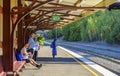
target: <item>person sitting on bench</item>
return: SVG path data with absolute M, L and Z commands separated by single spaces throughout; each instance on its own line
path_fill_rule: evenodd
M 26 43 L 24 47 L 22 48 L 21 52 L 22 56 L 22 60 L 25 61 L 27 62 L 25 63 L 29 63 L 38 68 L 42 67 L 42 64 L 40 64 L 40 65 L 35 62 L 32 58 L 33 56 L 31 52 L 29 50 L 27 53 L 27 48 L 29 48 L 29 43 Z

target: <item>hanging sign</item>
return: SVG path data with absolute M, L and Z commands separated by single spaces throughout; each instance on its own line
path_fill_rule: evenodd
M 52 17 L 52 21 L 55 22 L 59 22 L 61 20 L 61 16 L 56 14 L 53 14 Z

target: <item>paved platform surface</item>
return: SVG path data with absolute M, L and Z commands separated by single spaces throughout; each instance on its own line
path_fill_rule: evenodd
M 21 75 L 19 76 L 104 76 L 102 75 L 96 71 L 86 65 L 79 63 L 78 61 L 76 62 L 74 57 L 73 57 L 63 50 L 59 48 L 57 48 L 57 55 L 55 59 L 52 58 L 52 54 L 51 49 L 49 46 L 42 46 L 40 50 L 39 51 L 38 59 L 38 63 L 42 63 L 43 64 L 42 68 L 38 69 L 35 67 L 29 64 L 26 64 L 24 70 L 23 68 L 23 72 L 18 73 Z M 89 70 L 85 68 L 85 67 L 89 68 Z

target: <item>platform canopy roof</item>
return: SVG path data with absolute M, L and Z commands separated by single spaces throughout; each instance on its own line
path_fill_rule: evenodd
M 31 28 L 36 27 L 34 28 L 41 29 L 51 29 L 57 27 L 64 26 L 64 25 L 72 22 L 76 20 L 84 17 L 90 14 L 99 10 L 102 10 L 107 8 L 108 6 L 109 5 L 117 1 L 118 0 L 22 0 L 22 3 L 25 8 L 24 10 L 22 9 L 19 10 L 25 11 L 29 11 L 29 14 L 27 14 L 26 18 L 23 20 L 24 22 L 29 24 Z M 51 18 L 51 16 L 54 14 L 60 15 L 61 19 L 59 22 L 53 22 Z

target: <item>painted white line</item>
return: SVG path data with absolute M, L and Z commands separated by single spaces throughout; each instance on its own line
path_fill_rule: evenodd
M 76 54 L 76 53 L 69 50 L 60 46 L 57 46 L 60 48 L 69 53 L 78 59 L 82 61 L 86 64 L 99 72 L 105 76 L 119 76 L 117 75 L 116 74 L 112 72 L 107 69 L 106 69 L 103 67 L 93 62 L 92 62 L 89 60 L 78 54 Z

